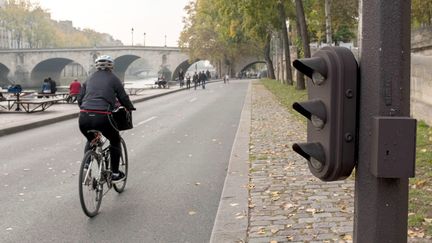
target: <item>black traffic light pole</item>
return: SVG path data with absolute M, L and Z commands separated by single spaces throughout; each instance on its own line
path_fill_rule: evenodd
M 360 90 L 359 137 L 358 165 L 356 169 L 355 198 L 354 242 L 361 243 L 366 242 L 370 243 L 377 242 L 407 242 L 408 188 L 408 176 L 396 178 L 381 178 L 371 173 L 373 163 L 382 163 L 382 158 L 376 155 L 381 153 L 374 150 L 371 145 L 377 143 L 375 134 L 386 135 L 385 128 L 376 124 L 376 117 L 410 117 L 410 22 L 411 0 L 362 0 L 362 24 L 360 60 L 360 71 L 361 75 Z M 393 158 L 392 163 L 403 164 L 402 158 Z M 385 155 L 390 155 L 397 149 L 384 151 Z M 399 145 L 393 145 L 403 152 L 404 148 Z M 390 131 L 389 136 L 397 131 Z M 399 140 L 404 139 L 402 135 Z M 410 144 L 412 148 L 412 139 Z

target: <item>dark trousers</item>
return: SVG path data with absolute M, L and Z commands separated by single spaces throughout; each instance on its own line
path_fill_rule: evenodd
M 82 134 L 87 138 L 87 142 L 85 146 L 85 153 L 90 149 L 90 143 L 94 138 L 94 134 L 86 131 L 93 130 L 97 130 L 101 132 L 110 142 L 110 150 L 111 164 L 111 168 L 114 173 L 117 173 L 119 169 L 119 163 L 121 152 L 121 138 L 118 131 L 111 125 L 109 115 L 105 114 L 101 114 L 88 112 L 81 112 L 79 116 L 79 128 Z

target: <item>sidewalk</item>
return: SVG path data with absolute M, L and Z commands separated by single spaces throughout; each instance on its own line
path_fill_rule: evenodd
M 2 136 L 29 129 L 34 128 L 68 119 L 77 117 L 79 113 L 78 105 L 76 103 L 72 104 L 54 104 L 45 111 L 32 113 L 9 111 L 0 110 L 0 136 Z M 182 90 L 177 85 L 168 89 L 146 89 L 136 95 L 130 95 L 130 99 L 135 103 Z
M 333 182 L 322 182 L 310 173 L 305 159 L 295 153 L 291 148 L 293 142 L 306 141 L 306 125 L 301 123 L 288 112 L 261 83 L 253 83 L 251 131 L 249 196 L 250 196 L 249 209 L 250 226 L 248 230 L 249 242 L 297 242 L 352 242 L 354 199 L 354 181 L 351 177 L 346 180 Z
M 217 216 L 211 239 L 211 243 L 230 242 L 269 243 L 292 242 L 336 242 L 340 243 L 353 241 L 353 223 L 354 179 L 334 182 L 323 182 L 316 178 L 310 173 L 306 162 L 303 158 L 292 151 L 291 146 L 294 142 L 306 141 L 306 126 L 293 117 L 259 81 L 253 81 L 248 95 L 246 99 L 230 162 Z

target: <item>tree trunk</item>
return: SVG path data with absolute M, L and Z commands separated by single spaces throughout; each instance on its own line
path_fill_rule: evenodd
M 302 0 L 296 0 L 297 29 L 300 35 L 302 44 L 304 57 L 307 58 L 311 57 L 311 53 L 309 43 L 308 31 L 307 28 Z M 300 90 L 306 89 L 305 88 L 305 81 L 304 77 L 299 78 L 299 76 L 303 76 L 299 74 L 297 76 L 297 84 L 296 88 Z
M 303 74 L 301 72 L 297 71 L 296 72 L 296 89 L 299 90 L 304 90 L 305 88 L 305 78 Z M 297 12 L 297 19 L 296 23 L 297 27 L 297 34 L 302 40 L 303 43 L 303 40 L 300 35 L 300 29 L 301 29 L 299 21 L 299 15 Z M 301 48 L 297 48 L 297 58 L 301 58 L 302 57 L 301 50 L 302 50 Z M 303 0 L 296 0 L 296 2 L 299 1 L 301 2 Z M 297 7 L 296 8 L 297 10 Z M 303 48 L 304 50 L 304 47 Z M 304 56 L 304 53 L 303 54 Z
M 331 0 L 325 0 L 325 9 L 326 27 L 326 32 L 327 44 L 332 45 L 332 37 L 331 20 Z
M 271 34 L 268 33 L 266 37 L 266 41 L 264 49 L 264 58 L 266 62 L 267 70 L 267 74 L 268 78 L 273 79 L 275 79 L 275 74 L 273 64 L 271 57 L 270 48 L 271 38 Z
M 286 17 L 285 8 L 283 0 L 279 0 L 281 1 L 278 1 L 279 14 L 280 20 L 282 24 L 282 28 L 281 33 L 284 52 L 285 58 L 285 63 L 284 61 L 285 67 L 286 81 L 288 85 L 293 85 L 293 81 L 292 74 L 291 65 L 290 50 L 289 45 L 288 32 L 286 22 Z

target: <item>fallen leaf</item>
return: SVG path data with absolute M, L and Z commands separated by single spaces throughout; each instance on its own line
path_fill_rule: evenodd
M 314 214 L 316 211 L 316 209 L 314 208 L 307 208 L 306 211 L 307 212 Z
M 257 234 L 261 235 L 265 235 L 266 233 L 266 229 L 264 228 L 260 228 L 257 233 Z
M 189 211 L 189 215 L 195 215 L 197 213 L 194 211 Z
M 346 240 L 350 240 L 351 241 L 352 240 L 352 236 L 348 234 L 344 236 L 343 239 Z

